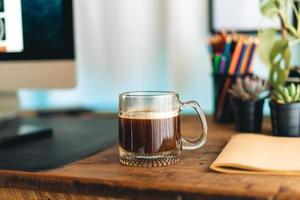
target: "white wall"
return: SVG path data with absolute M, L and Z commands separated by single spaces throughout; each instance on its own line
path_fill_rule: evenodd
M 206 111 L 210 112 L 212 109 L 212 92 L 210 72 L 211 68 L 207 47 L 207 40 L 209 35 L 208 24 L 208 1 L 192 0 L 187 1 L 179 0 L 168 0 L 167 16 L 168 26 L 167 35 L 167 43 L 168 51 L 167 53 L 168 67 L 170 75 L 170 84 L 171 89 L 178 92 L 184 100 L 193 99 L 198 101 Z
M 211 111 L 212 107 L 210 69 L 206 40 L 208 36 L 208 18 L 207 1 L 199 0 L 170 0 L 166 1 L 156 0 L 145 0 L 141 1 L 133 0 L 75 0 L 76 46 L 78 73 L 78 85 L 76 89 L 69 90 L 34 93 L 26 91 L 21 92 L 23 108 L 51 106 L 78 105 L 82 104 L 96 107 L 104 111 L 117 111 L 118 94 L 125 91 L 136 90 L 170 90 L 178 92 L 183 100 L 193 99 L 199 101 L 206 111 Z
M 212 111 L 212 91 L 211 66 L 207 49 L 207 40 L 209 36 L 208 15 L 208 0 L 145 0 L 141 1 L 135 0 L 75 0 L 76 49 L 78 73 L 78 85 L 76 89 L 46 92 L 42 91 L 37 92 L 25 91 L 20 92 L 23 108 L 50 107 L 61 106 L 84 105 L 95 107 L 101 111 L 117 111 L 118 103 L 118 94 L 125 91 L 136 90 L 170 90 L 178 92 L 182 100 L 197 100 L 207 113 Z M 254 64 L 255 72 L 267 78 L 267 70 L 256 57 Z

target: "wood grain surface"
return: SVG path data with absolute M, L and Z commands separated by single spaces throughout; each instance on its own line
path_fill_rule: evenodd
M 153 168 L 139 168 L 123 166 L 119 162 L 117 145 L 88 158 L 65 166 L 61 168 L 49 171 L 34 173 L 11 171 L 0 171 L 0 185 L 3 191 L 6 187 L 9 194 L 14 193 L 13 191 L 17 191 L 24 195 L 28 193 L 36 195 L 54 195 L 47 199 L 56 199 L 57 195 L 61 195 L 62 199 L 76 199 L 80 194 L 83 198 L 92 198 L 96 196 L 109 198 L 126 199 L 235 199 L 300 199 L 300 177 L 284 176 L 256 175 L 244 175 L 222 174 L 211 171 L 209 166 L 225 146 L 231 135 L 236 133 L 232 125 L 213 124 L 209 117 L 209 133 L 208 141 L 204 147 L 200 149 L 191 151 L 184 151 L 182 160 L 177 164 L 165 167 Z M 182 131 L 184 135 L 191 137 L 195 136 L 200 128 L 196 117 L 182 117 Z M 270 124 L 268 120 L 265 122 L 264 133 L 270 133 Z M 0 199 L 9 199 L 1 196 Z
M 90 195 L 71 194 L 65 193 L 52 192 L 44 191 L 31 190 L 12 188 L 0 188 L 0 199 L 3 200 L 56 200 L 54 199 L 63 200 L 108 200 L 112 198 L 101 197 L 98 197 Z

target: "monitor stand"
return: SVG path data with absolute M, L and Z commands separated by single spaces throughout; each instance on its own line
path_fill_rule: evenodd
M 19 101 L 16 92 L 0 92 L 0 147 L 4 146 L 8 143 L 10 145 L 17 142 L 22 142 L 29 139 L 34 139 L 46 136 L 50 136 L 52 132 L 51 128 L 44 126 L 24 123 L 21 118 L 19 106 Z

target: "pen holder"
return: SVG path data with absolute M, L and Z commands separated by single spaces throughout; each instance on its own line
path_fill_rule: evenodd
M 234 121 L 233 108 L 233 104 L 231 96 L 228 92 L 228 91 L 236 81 L 237 77 L 243 77 L 252 74 L 239 75 L 235 76 L 235 75 L 214 74 L 212 75 L 213 79 L 213 84 L 214 104 L 214 113 L 213 117 L 215 122 L 222 123 L 233 123 Z

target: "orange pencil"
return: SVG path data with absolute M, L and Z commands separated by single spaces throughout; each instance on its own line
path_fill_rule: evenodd
M 241 50 L 243 45 L 244 38 L 241 36 L 240 36 L 237 43 L 234 51 L 232 57 L 228 72 L 229 75 L 233 75 L 235 73 L 239 57 L 240 57 Z

